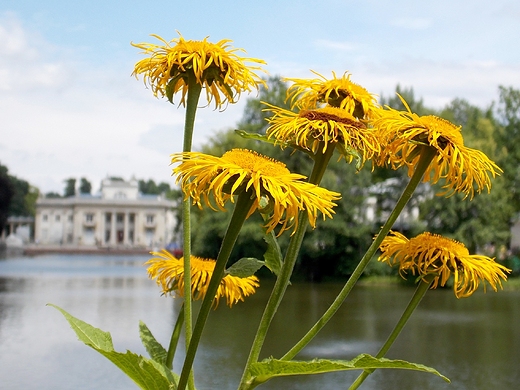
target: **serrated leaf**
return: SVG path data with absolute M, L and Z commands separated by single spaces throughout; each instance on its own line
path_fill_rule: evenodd
M 139 332 L 142 343 L 145 348 L 152 359 L 153 360 L 161 364 L 166 364 L 167 350 L 158 342 L 144 322 L 140 321 L 139 324 Z
M 279 275 L 281 268 L 283 264 L 281 250 L 275 235 L 273 231 L 272 231 L 264 236 L 264 240 L 267 243 L 268 247 L 264 255 L 264 259 L 266 267 L 268 268 L 277 276 Z
M 434 374 L 449 382 L 451 381 L 434 369 L 420 364 L 412 363 L 402 360 L 392 360 L 384 358 L 376 358 L 366 354 L 362 354 L 351 360 L 337 360 L 317 359 L 310 361 L 286 361 L 270 358 L 257 363 L 252 364 L 250 371 L 251 378 L 250 382 L 253 387 L 266 381 L 274 377 L 319 374 L 331 372 L 350 370 L 380 369 L 385 368 L 404 369 L 420 371 Z
M 257 270 L 261 268 L 264 264 L 264 262 L 259 260 L 255 258 L 242 258 L 235 263 L 226 270 L 227 274 L 241 278 L 249 277 L 255 274 Z
M 114 351 L 111 335 L 85 322 L 74 317 L 67 312 L 56 305 L 48 304 L 61 312 L 81 341 L 98 352 L 109 360 L 118 367 L 143 390 L 172 390 L 176 388 L 177 381 L 173 373 L 162 364 L 129 351 L 125 353 Z

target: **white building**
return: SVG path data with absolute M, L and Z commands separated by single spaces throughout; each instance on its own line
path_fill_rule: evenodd
M 175 220 L 173 212 L 174 202 L 159 195 L 144 195 L 139 193 L 137 180 L 126 181 L 109 179 L 103 179 L 101 186 L 100 194 L 95 196 L 89 195 L 80 195 L 64 198 L 39 198 L 36 204 L 35 229 L 35 242 L 44 245 L 74 245 L 84 247 L 117 248 L 132 248 L 159 247 L 164 246 L 171 242 L 175 225 Z

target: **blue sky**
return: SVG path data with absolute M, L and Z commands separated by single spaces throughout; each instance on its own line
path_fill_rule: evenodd
M 397 84 L 413 87 L 417 96 L 424 98 L 426 105 L 439 108 L 458 96 L 484 108 L 497 98 L 498 85 L 520 87 L 520 2 L 499 0 L 493 2 L 477 0 L 398 1 L 279 1 L 98 1 L 3 0 L 0 5 L 0 162 L 10 168 L 10 173 L 27 180 L 44 192 L 64 190 L 63 179 L 70 177 L 87 177 L 96 189 L 105 175 L 144 178 L 171 182 L 168 154 L 182 150 L 183 110 L 153 96 L 141 82 L 130 76 L 135 62 L 143 57 L 129 42 L 153 42 L 151 32 L 169 39 L 177 37 L 176 29 L 187 39 L 202 39 L 208 35 L 213 43 L 224 38 L 233 39 L 233 47 L 244 48 L 248 56 L 265 59 L 268 73 L 288 77 L 311 77 L 310 68 L 324 74 L 351 72 L 353 80 L 376 94 L 391 95 Z M 194 144 L 199 146 L 218 130 L 232 128 L 240 118 L 246 94 L 241 101 L 220 113 L 209 107 L 198 111 Z

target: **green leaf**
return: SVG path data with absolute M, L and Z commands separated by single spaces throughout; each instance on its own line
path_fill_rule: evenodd
M 340 149 L 340 153 L 344 155 L 345 157 L 349 155 L 353 157 L 356 161 L 355 166 L 356 166 L 356 170 L 359 172 L 362 167 L 363 160 L 362 159 L 362 155 L 356 150 L 348 146 L 341 143 L 336 143 L 337 147 Z
M 178 74 L 171 78 L 168 82 L 165 89 L 165 93 L 169 102 L 173 104 L 173 99 L 175 87 L 178 81 L 183 77 L 183 73 L 178 73 Z
M 48 304 L 62 313 L 80 340 L 84 343 L 97 351 L 108 359 L 119 368 L 143 390 L 172 390 L 176 388 L 177 380 L 173 373 L 162 364 L 129 351 L 125 353 L 116 352 L 113 347 L 112 339 L 110 334 L 99 329 L 74 317 L 59 307 L 51 304 Z
M 167 350 L 157 341 L 149 329 L 144 323 L 145 322 L 139 321 L 139 330 L 140 336 L 142 343 L 153 360 L 161 364 L 166 364 Z
M 275 145 L 276 141 L 276 139 L 269 139 L 266 135 L 255 133 L 249 133 L 243 130 L 236 129 L 235 133 L 242 137 L 242 138 L 255 140 Z M 283 148 L 289 145 L 281 143 L 279 143 L 282 148 Z
M 335 360 L 317 359 L 310 361 L 284 361 L 271 358 L 252 364 L 250 371 L 251 378 L 250 383 L 255 386 L 275 377 L 298 375 L 320 374 L 324 373 L 348 370 L 392 368 L 397 369 L 406 369 L 420 371 L 434 374 L 449 382 L 451 381 L 434 369 L 420 364 L 407 362 L 403 360 L 392 360 L 384 358 L 376 358 L 366 354 L 362 354 L 351 360 Z
M 269 232 L 271 233 L 265 235 L 264 238 L 268 246 L 267 250 L 264 254 L 264 259 L 266 267 L 268 268 L 277 276 L 279 275 L 281 268 L 283 264 L 281 250 L 275 235 L 273 231 Z
M 257 270 L 261 268 L 264 264 L 264 262 L 259 260 L 255 258 L 242 258 L 235 263 L 226 270 L 227 274 L 241 278 L 249 277 L 255 274 Z

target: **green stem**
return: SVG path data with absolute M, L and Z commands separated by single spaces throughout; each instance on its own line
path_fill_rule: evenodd
M 422 279 L 409 303 L 389 337 L 376 356 L 378 358 L 384 357 L 398 336 L 426 293 L 431 286 L 433 279 L 437 276 L 434 274 L 429 274 Z M 349 390 L 354 390 L 358 388 L 369 375 L 375 371 L 375 368 L 370 370 L 364 370 L 350 387 Z
M 186 108 L 183 147 L 183 152 L 191 152 L 194 127 L 195 120 L 198 103 L 202 88 L 201 84 L 198 83 L 193 72 L 188 72 L 188 88 Z M 183 200 L 182 210 L 183 232 L 183 258 L 184 270 L 191 270 L 191 247 L 190 198 Z M 192 310 L 191 287 L 191 272 L 184 272 L 184 319 L 186 351 L 188 350 L 190 341 L 192 336 Z M 193 376 L 190 377 L 190 389 L 194 389 Z
M 347 297 L 368 264 L 378 249 L 381 243 L 388 233 L 412 195 L 422 178 L 429 165 L 436 154 L 436 150 L 428 146 L 423 146 L 420 158 L 413 175 L 403 193 L 394 208 L 388 219 L 355 269 L 343 288 L 334 301 L 324 314 L 302 339 L 281 358 L 283 360 L 290 360 L 296 356 L 316 335 L 334 315 Z
M 184 320 L 184 315 L 185 309 L 184 311 L 185 304 L 184 306 L 184 302 L 181 306 L 172 334 L 168 350 L 165 364 L 170 370 L 173 368 L 173 364 L 174 356 L 176 351 L 179 338 Z
M 184 390 L 186 386 L 189 374 L 191 370 L 203 330 L 219 286 L 225 272 L 226 265 L 243 224 L 252 205 L 255 199 L 253 195 L 252 191 L 244 191 L 238 196 L 233 214 L 222 242 L 213 273 L 200 309 L 195 325 L 180 377 L 179 381 L 178 390 Z
M 258 361 L 259 355 L 272 320 L 277 310 L 284 295 L 292 274 L 305 233 L 308 223 L 308 215 L 306 211 L 300 211 L 298 218 L 298 226 L 295 233 L 292 236 L 286 254 L 280 273 L 276 281 L 260 322 L 243 374 L 239 389 L 247 389 L 251 387 L 249 372 L 251 365 Z M 333 145 L 329 145 L 325 153 L 316 156 L 314 166 L 308 181 L 314 184 L 318 184 L 321 180 L 334 151 Z

